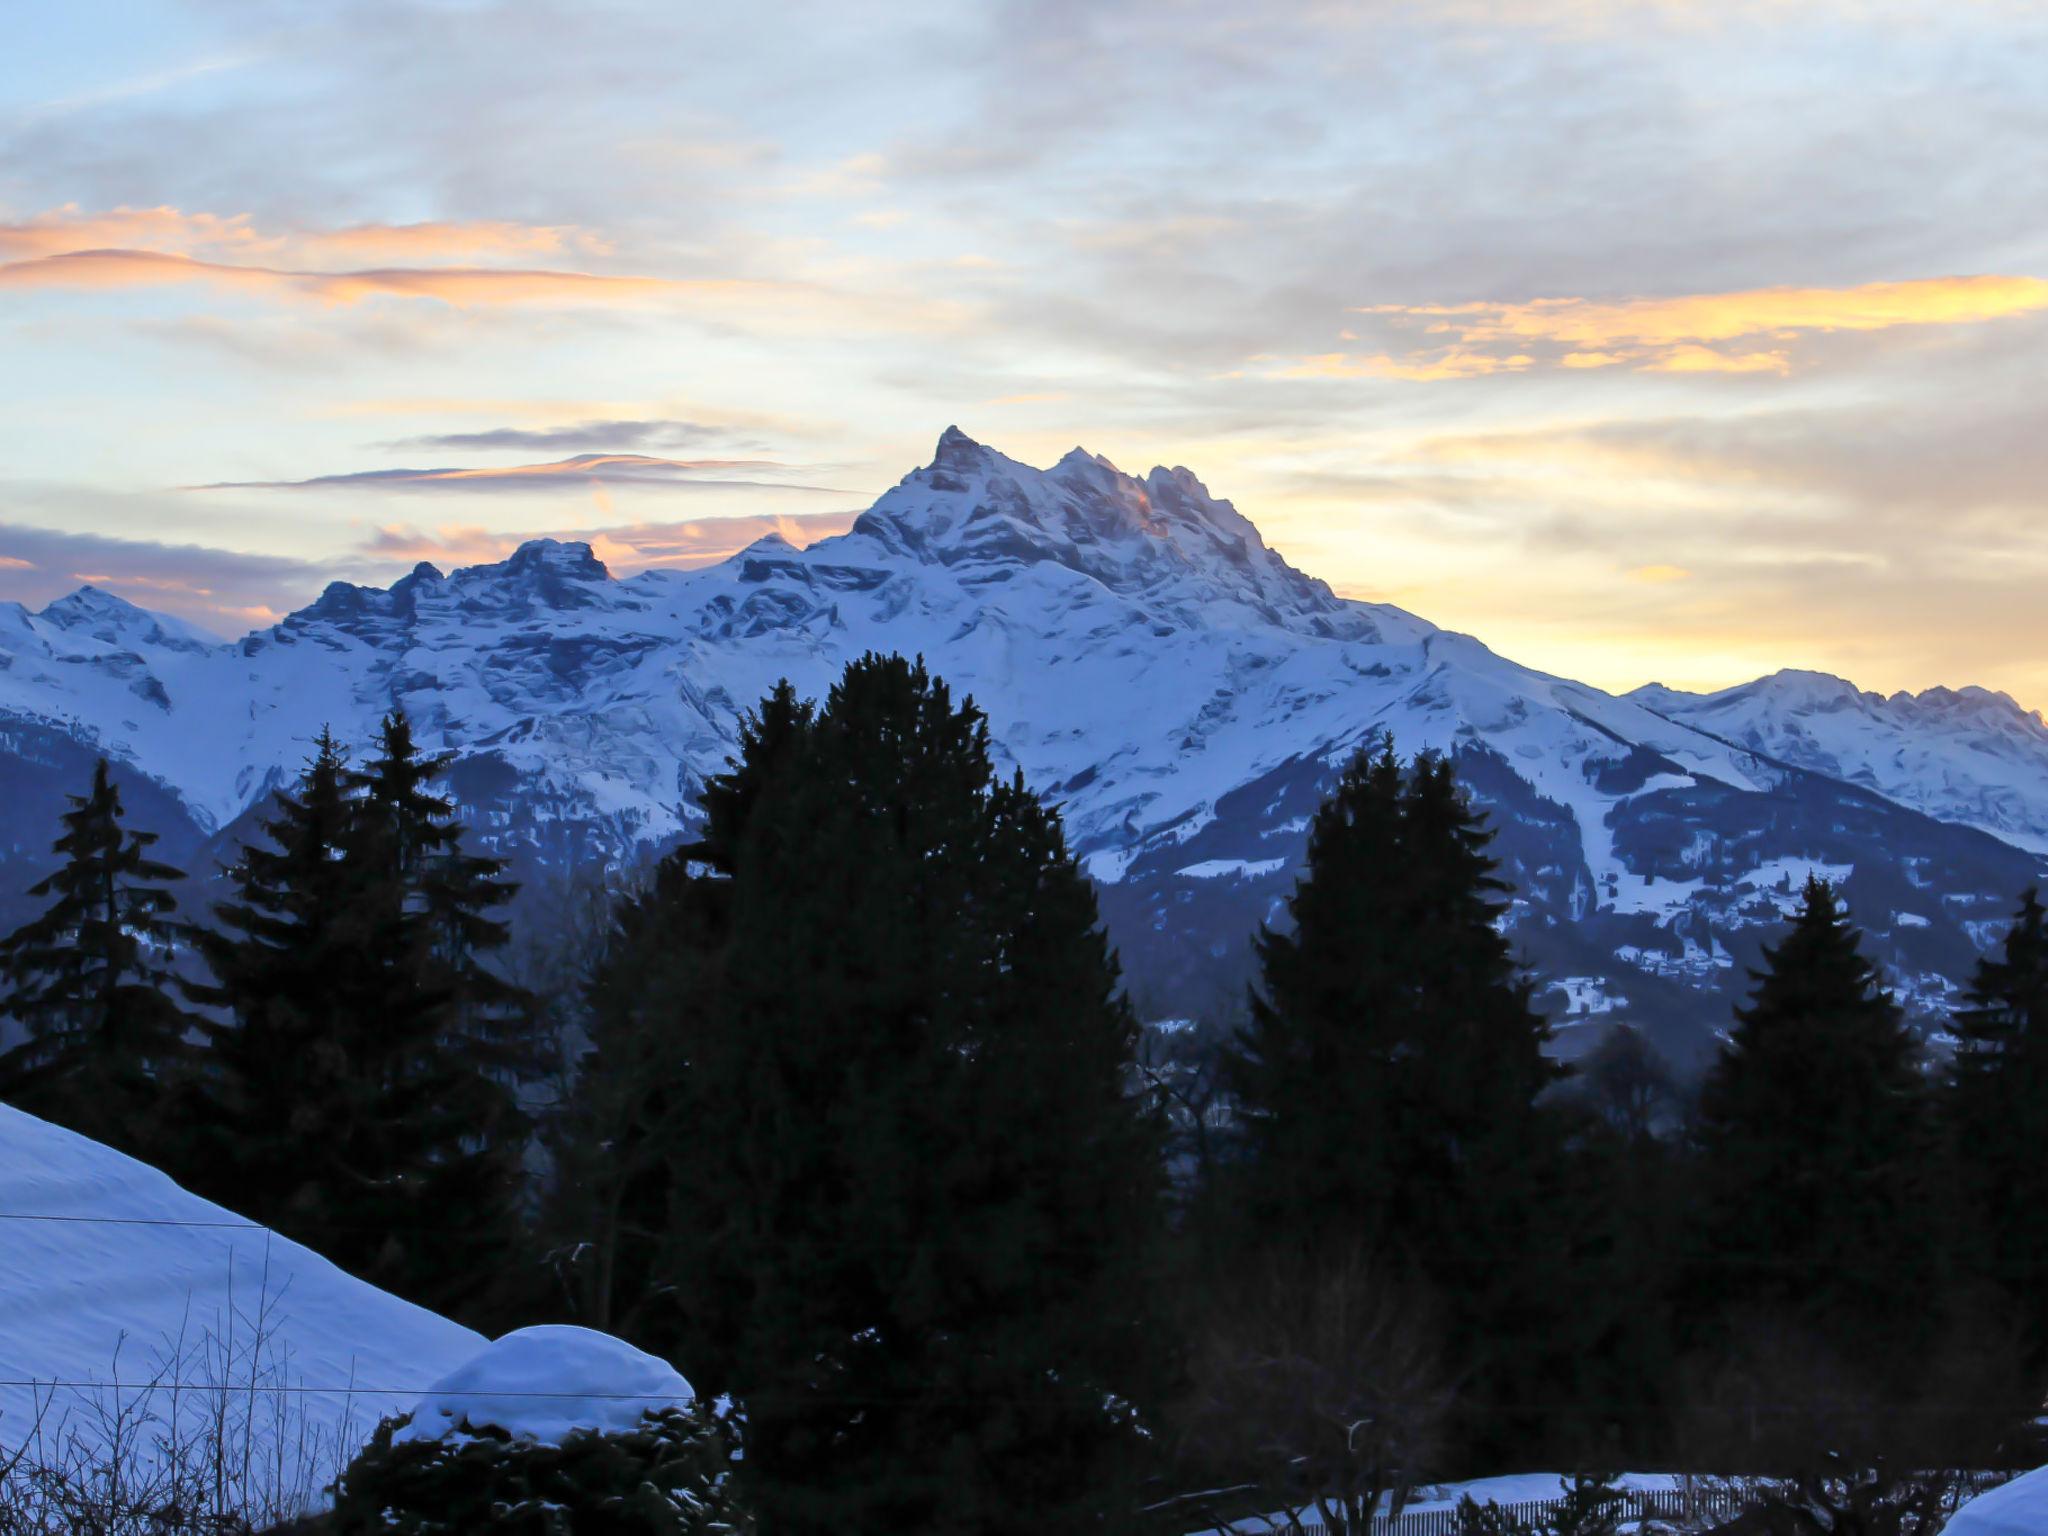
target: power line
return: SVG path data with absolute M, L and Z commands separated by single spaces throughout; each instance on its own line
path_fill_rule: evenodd
M 252 1393 L 268 1395 L 307 1395 L 424 1396 L 530 1400 L 653 1402 L 690 1402 L 696 1399 L 672 1393 L 639 1393 L 555 1392 L 442 1389 L 431 1386 L 399 1387 L 276 1385 L 241 1383 L 169 1383 L 151 1380 L 127 1382 L 16 1379 L 0 1379 L 0 1387 L 65 1390 L 220 1393 L 237 1396 Z

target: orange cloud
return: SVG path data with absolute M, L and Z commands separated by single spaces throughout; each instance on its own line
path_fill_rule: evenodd
M 768 459 L 682 459 L 632 453 L 593 452 L 541 463 L 496 466 L 378 469 L 279 481 L 219 482 L 190 487 L 194 490 L 452 489 L 503 490 L 563 481 L 725 489 L 758 488 L 817 494 L 845 494 L 837 489 L 756 476 L 787 475 L 791 467 Z
M 34 562 L 24 559 L 8 556 L 0 556 L 0 569 L 15 570 L 33 570 L 37 568 Z
M 856 292 L 801 280 L 647 276 L 588 270 L 580 263 L 535 265 L 534 257 L 607 257 L 613 248 L 603 238 L 578 226 L 534 226 L 498 221 L 353 226 L 335 230 L 264 232 L 245 215 L 225 216 L 163 208 L 88 213 L 70 206 L 0 226 L 0 291 L 54 289 L 113 290 L 201 285 L 282 300 L 349 306 L 377 298 L 421 298 L 459 307 L 531 305 L 678 306 L 713 316 L 719 324 L 808 337 L 821 331 L 953 334 L 972 319 L 961 303 L 936 298 L 921 286 L 887 285 Z
M 588 542 L 596 555 L 618 574 L 656 568 L 691 569 L 721 562 L 773 532 L 800 548 L 849 529 L 857 514 L 849 511 L 817 514 L 733 516 L 587 530 L 559 531 L 554 537 Z M 447 568 L 497 562 L 507 557 L 530 535 L 496 532 L 481 525 L 445 524 L 428 531 L 402 523 L 379 526 L 361 553 L 379 562 L 410 563 L 426 560 Z
M 608 255 L 612 244 L 590 231 L 576 226 L 531 226 L 508 221 L 439 221 L 404 225 L 368 224 L 329 230 L 266 232 L 256 227 L 249 216 L 190 212 L 167 206 L 87 211 L 69 204 L 19 221 L 0 221 L 0 257 L 10 261 L 111 249 L 134 250 L 207 259 L 293 266 L 357 262 L 369 264 L 456 261 L 468 263 L 559 254 Z
M 2048 310 L 2048 280 L 2021 276 L 1984 275 L 1873 283 L 1848 288 L 1782 287 L 1605 302 L 1576 298 L 1546 298 L 1518 304 L 1480 302 L 1446 305 L 1374 305 L 1357 309 L 1397 329 L 1415 327 L 1444 341 L 1397 356 L 1352 357 L 1348 353 L 1305 359 L 1293 376 L 1346 376 L 1361 374 L 1424 380 L 1469 377 L 1532 365 L 1531 348 L 1564 349 L 1551 359 L 1564 368 L 1586 369 L 1627 366 L 1646 371 L 1674 373 L 1789 373 L 1793 362 L 1785 344 L 1816 333 L 1875 331 L 1907 326 L 1976 324 Z
M 1528 368 L 1534 358 L 1521 354 L 1503 356 L 1462 348 L 1446 348 L 1416 353 L 1403 360 L 1387 354 L 1361 356 L 1347 353 L 1332 353 L 1309 356 L 1279 371 L 1276 376 L 1286 378 L 1345 378 L 1374 377 L 1426 382 L 1476 377 Z
M 267 294 L 299 294 L 335 304 L 352 304 L 376 295 L 430 298 L 460 307 L 541 302 L 636 303 L 664 294 L 752 287 L 746 284 L 615 276 L 563 271 L 470 267 L 391 268 L 333 272 L 243 266 L 145 250 L 102 249 L 31 258 L 0 265 L 0 289 L 73 288 L 110 289 L 202 283 Z

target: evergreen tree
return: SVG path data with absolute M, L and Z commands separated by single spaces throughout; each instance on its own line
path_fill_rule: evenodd
M 1699 1184 L 1692 1258 L 1698 1308 L 1711 1315 L 1801 1330 L 1859 1367 L 1883 1358 L 1905 1365 L 1926 1328 L 1932 1249 L 1922 1171 L 1927 1163 L 1926 1100 L 1913 1037 L 1858 946 L 1858 936 L 1828 882 L 1809 877 L 1792 929 L 1766 956 L 1750 1004 L 1737 1010 L 1734 1033 L 1701 1090 L 1697 1130 Z
M 689 1321 L 679 1307 L 730 1315 L 744 1305 L 744 1291 L 709 1302 L 705 1293 L 719 1275 L 704 1273 L 679 1291 L 662 1278 L 661 1253 L 672 1191 L 670 1131 L 677 1126 L 694 1052 L 692 1028 L 709 1011 L 717 958 L 728 941 L 733 880 L 745 830 L 764 789 L 787 793 L 816 714 L 784 679 L 741 724 L 738 755 L 704 788 L 698 839 L 663 858 L 647 888 L 616 901 L 604 957 L 593 973 L 587 995 L 594 1049 L 576 1085 L 571 1120 L 577 1138 L 568 1156 L 595 1185 L 584 1205 L 583 1262 L 572 1289 L 582 1317 L 594 1326 L 662 1348 L 675 1348 Z M 691 1355 L 691 1369 L 704 1370 L 713 1363 Z
M 1147 1326 L 1149 1260 L 1157 1210 L 1157 1128 L 1129 1092 L 1135 1029 L 1097 923 L 1092 891 L 1065 850 L 1058 822 L 1020 783 L 994 777 L 983 715 L 903 658 L 871 656 L 853 664 L 815 715 L 785 685 L 749 724 L 732 771 L 707 788 L 704 836 L 621 921 L 625 934 L 656 935 L 670 957 L 634 986 L 646 943 L 624 945 L 598 986 L 617 1000 L 596 1072 L 641 1071 L 651 1085 L 639 1134 L 662 1153 L 661 1212 L 625 1211 L 625 1226 L 663 1230 L 654 1281 L 679 1298 L 661 1346 L 741 1397 L 748 1425 L 746 1471 L 767 1530 L 1037 1531 L 1105 1509 L 1132 1438 L 1130 1401 L 1144 1398 L 1156 1331 Z
M 1536 1103 L 1559 1072 L 1542 1052 L 1549 1034 L 1497 922 L 1505 887 L 1486 852 L 1490 835 L 1445 757 L 1425 754 L 1405 773 L 1386 739 L 1353 760 L 1310 826 L 1308 869 L 1290 901 L 1291 931 L 1263 933 L 1258 942 L 1261 982 L 1233 1069 L 1247 1126 L 1249 1165 L 1245 1171 L 1253 1243 L 1288 1243 L 1325 1252 L 1333 1244 L 1360 1241 L 1383 1262 L 1403 1264 L 1421 1272 L 1445 1305 L 1449 1335 L 1462 1341 L 1468 1384 L 1462 1429 L 1468 1445 L 1499 1446 L 1526 1433 L 1545 1373 L 1554 1370 L 1568 1316 L 1562 1271 L 1568 1234 L 1543 1214 L 1558 1202 L 1563 1146 L 1553 1117 Z M 1553 1378 L 1539 1395 L 1553 1403 L 1560 1393 Z
M 214 908 L 212 926 L 195 929 L 195 943 L 213 979 L 188 988 L 193 998 L 216 1012 L 206 1027 L 207 1051 L 196 1102 L 185 1116 L 200 1144 L 191 1167 L 195 1188 L 253 1218 L 339 1256 L 349 1248 L 336 1226 L 356 1209 L 338 1194 L 356 1182 L 340 1156 L 348 1143 L 346 1117 L 356 1109 L 352 1087 L 363 994 L 361 877 L 345 858 L 355 810 L 342 749 L 325 730 L 296 789 L 278 791 L 260 839 L 243 846 L 229 872 L 235 894 Z
M 1967 997 L 1968 1006 L 1955 1015 L 1951 1028 L 1958 1041 L 1944 1095 L 1946 1128 L 1955 1173 L 1961 1187 L 1968 1272 L 1990 1281 L 2025 1317 L 2030 1364 L 2036 1374 L 2048 1359 L 2048 1225 L 2040 1216 L 2048 1206 L 2048 917 L 2034 889 L 2025 891 L 1999 958 L 1981 957 Z
M 381 723 L 376 758 L 348 778 L 363 822 L 357 852 L 377 863 L 376 875 L 394 891 L 402 891 L 409 913 L 424 920 L 429 956 L 439 983 L 451 990 L 463 1052 L 478 1067 L 517 1080 L 537 1075 L 541 1068 L 531 998 L 485 962 L 508 943 L 509 926 L 493 912 L 511 903 L 519 887 L 505 877 L 506 860 L 467 852 L 455 803 L 432 788 L 452 758 L 421 755 L 405 713 L 393 710 Z
M 0 1057 L 0 1099 L 114 1146 L 149 1157 L 159 1154 L 164 1131 L 163 1103 L 173 1069 L 190 1055 L 186 1035 L 196 1022 L 177 1004 L 173 964 L 176 900 L 166 887 L 184 875 L 149 855 L 157 835 L 123 827 L 120 795 L 104 758 L 97 762 L 88 794 L 73 797 L 54 848 L 63 865 L 28 892 L 52 900 L 43 913 L 0 942 L 0 974 L 8 989 L 3 1008 L 27 1036 Z
M 517 1005 L 516 992 L 484 971 L 476 952 L 504 938 L 485 910 L 508 895 L 493 862 L 463 855 L 450 806 L 425 788 L 438 765 L 421 761 L 401 715 L 386 720 L 375 761 L 353 771 L 325 733 L 298 791 L 279 795 L 262 842 L 245 848 L 233 869 L 235 896 L 216 911 L 217 930 L 201 941 L 214 981 L 194 994 L 226 1015 L 209 1029 L 212 1048 L 204 1086 L 211 1187 L 223 1201 L 324 1253 L 348 1270 L 420 1303 L 482 1319 L 519 1242 L 520 1165 L 527 1136 L 490 1029 L 495 1011 Z

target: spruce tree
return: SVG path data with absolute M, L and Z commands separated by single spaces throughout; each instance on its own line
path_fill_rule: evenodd
M 1903 1364 L 1924 1332 L 1932 1255 L 1923 1174 L 1929 1149 L 1925 1094 L 1915 1042 L 1869 961 L 1832 885 L 1810 876 L 1791 929 L 1753 976 L 1756 990 L 1702 1089 L 1697 1123 L 1698 1191 L 1692 1249 L 1696 1307 L 1718 1316 L 1774 1329 L 1798 1329 L 1857 1368 L 1886 1359 Z
M 1969 1272 L 1991 1282 L 2021 1313 L 2027 1326 L 2029 1362 L 2036 1374 L 2048 1359 L 2048 1226 L 2040 1215 L 2048 1206 L 2048 915 L 2033 888 L 2026 891 L 1998 958 L 1980 957 L 1964 1008 L 1955 1015 L 1951 1027 L 1957 1041 L 1944 1096 L 1945 1128 L 1961 1196 Z
M 175 899 L 167 887 L 184 875 L 149 855 L 157 835 L 124 827 L 120 794 L 102 757 L 86 794 L 72 796 L 54 850 L 64 863 L 28 893 L 51 901 L 45 911 L 0 942 L 0 974 L 8 988 L 3 1010 L 26 1035 L 0 1058 L 0 1099 L 122 1149 L 153 1159 L 162 1153 L 166 1131 L 163 1110 L 172 1075 L 191 1052 L 186 1036 L 197 1022 L 177 1003 Z
M 815 715 L 781 688 L 750 724 L 732 771 L 708 787 L 704 838 L 655 890 L 672 958 L 632 1007 L 643 1034 L 634 1060 L 661 1088 L 646 1135 L 665 1152 L 666 1218 L 659 1279 L 680 1299 L 665 1348 L 742 1399 L 748 1426 L 746 1472 L 768 1530 L 1036 1531 L 1103 1512 L 1132 1443 L 1132 1406 L 1150 1386 L 1149 1261 L 1157 1213 L 1157 1126 L 1130 1093 L 1135 1023 L 1120 999 L 1089 886 L 1065 850 L 1057 818 L 1017 781 L 994 776 L 985 721 L 916 663 L 872 655 L 851 665 Z
M 1306 873 L 1289 900 L 1291 929 L 1261 932 L 1255 941 L 1261 983 L 1250 996 L 1250 1019 L 1229 1065 L 1250 1150 L 1249 1181 L 1255 1230 L 1316 1247 L 1342 1233 L 1371 1251 L 1383 1251 L 1402 1222 L 1396 1158 L 1407 1151 L 1391 1133 L 1403 1056 L 1397 1047 L 1416 1030 L 1405 996 L 1415 928 L 1405 909 L 1401 769 L 1389 739 L 1355 755 L 1310 823 Z
M 541 1065 L 531 998 L 486 962 L 509 941 L 510 927 L 494 913 L 511 903 L 519 888 L 505 876 L 507 861 L 466 850 L 455 802 L 432 788 L 452 759 L 421 755 L 404 711 L 392 711 L 381 723 L 375 758 L 348 778 L 362 819 L 359 853 L 380 863 L 374 874 L 405 894 L 408 912 L 424 920 L 429 956 L 440 983 L 452 991 L 462 1052 L 476 1066 L 514 1080 L 538 1075 Z
M 1303 1242 L 1364 1240 L 1373 1247 L 1433 1245 L 1467 1224 L 1458 1191 L 1469 1194 L 1478 1163 L 1500 1145 L 1523 1152 L 1540 1118 L 1533 1101 L 1559 1073 L 1542 1052 L 1550 1035 L 1497 923 L 1505 888 L 1485 851 L 1491 833 L 1463 795 L 1449 759 L 1425 754 L 1405 772 L 1385 738 L 1351 761 L 1311 824 L 1307 872 L 1289 901 L 1292 928 L 1259 937 L 1260 980 L 1233 1070 L 1251 1145 L 1251 1180 L 1261 1217 Z
M 365 1005 L 361 871 L 346 860 L 356 800 L 346 785 L 346 757 L 330 733 L 323 731 L 297 787 L 278 791 L 260 839 L 243 846 L 229 872 L 235 894 L 213 908 L 213 925 L 196 930 L 195 941 L 213 980 L 189 988 L 194 999 L 213 1010 L 197 1101 L 186 1115 L 200 1143 L 192 1180 L 207 1195 L 324 1251 L 345 1256 L 355 1235 L 336 1230 L 345 1217 L 359 1214 L 339 1193 L 355 1183 L 340 1154 L 346 1145 L 361 1008 Z
M 505 930 L 487 912 L 513 893 L 497 862 L 464 855 L 454 805 L 429 787 L 447 761 L 421 757 L 404 714 L 394 711 L 381 725 L 375 757 L 345 781 L 356 798 L 342 855 L 351 873 L 358 1011 L 344 1054 L 349 1066 L 344 1150 L 355 1184 L 338 1192 L 357 1208 L 341 1222 L 342 1241 L 369 1279 L 441 1310 L 481 1316 L 519 1247 L 522 1160 L 529 1131 L 509 1078 L 526 1059 L 511 1017 L 521 1013 L 517 991 L 484 969 L 480 953 L 503 942 Z
M 492 1034 L 478 1024 L 515 994 L 484 971 L 477 951 L 503 939 L 486 910 L 507 895 L 492 863 L 463 855 L 451 806 L 425 788 L 439 765 L 421 760 L 401 715 L 386 720 L 377 758 L 354 771 L 324 732 L 299 789 L 279 795 L 263 841 L 245 848 L 233 869 L 235 896 L 216 910 L 216 931 L 202 941 L 214 982 L 194 992 L 225 1015 L 212 1026 L 203 1118 L 212 1129 L 208 1165 L 218 1198 L 332 1258 L 346 1269 L 420 1303 L 487 1321 L 489 1301 L 519 1245 L 520 1169 L 527 1135 Z

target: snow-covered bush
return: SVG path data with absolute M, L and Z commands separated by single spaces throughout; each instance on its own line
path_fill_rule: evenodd
M 339 1536 L 389 1532 L 428 1536 L 707 1536 L 752 1529 L 730 1494 L 737 1445 L 730 1425 L 666 1364 L 602 1333 L 550 1325 L 511 1333 L 430 1390 L 406 1418 L 385 1422 L 336 1485 L 332 1530 Z
M 337 1536 L 390 1532 L 424 1536 L 513 1536 L 699 1536 L 751 1530 L 729 1493 L 733 1446 L 730 1434 L 707 1406 L 695 1405 L 644 1414 L 638 1427 L 626 1432 L 575 1431 L 558 1443 L 516 1439 L 491 1425 L 461 1436 L 405 1441 L 386 1423 L 336 1487 L 333 1529 Z

